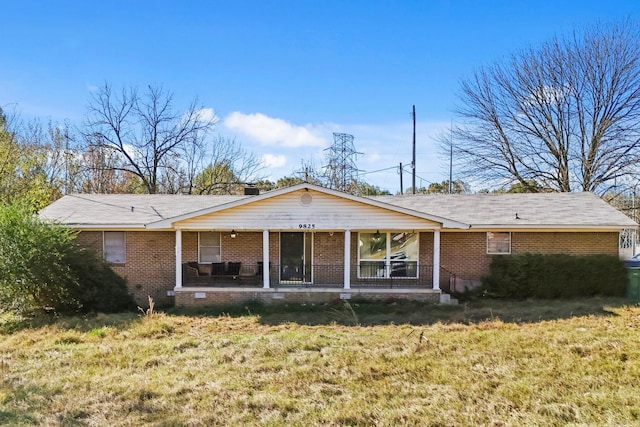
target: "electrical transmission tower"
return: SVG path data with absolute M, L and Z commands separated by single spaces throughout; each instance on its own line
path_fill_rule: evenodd
M 329 152 L 326 156 L 328 163 L 325 167 L 325 171 L 328 187 L 334 189 L 351 193 L 357 192 L 358 174 L 358 170 L 355 162 L 357 155 L 362 153 L 356 152 L 353 142 L 355 136 L 344 133 L 333 133 L 334 141 L 330 147 L 324 150 Z

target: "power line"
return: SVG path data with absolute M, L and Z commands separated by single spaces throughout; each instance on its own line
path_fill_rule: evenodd
M 381 172 L 394 169 L 398 169 L 398 166 L 395 166 L 387 168 L 366 172 L 361 172 L 360 175 L 366 175 L 374 173 Z

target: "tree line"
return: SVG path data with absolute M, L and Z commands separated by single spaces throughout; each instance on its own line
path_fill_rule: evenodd
M 143 92 L 133 87 L 116 91 L 106 83 L 91 95 L 84 121 L 80 126 L 72 126 L 67 122 L 33 120 L 24 122 L 15 111 L 3 111 L 0 107 L 0 202 L 9 203 L 15 200 L 27 200 L 38 209 L 66 193 L 140 193 L 229 194 L 240 191 L 243 183 L 257 180 L 263 168 L 257 156 L 247 151 L 236 140 L 213 135 L 217 120 L 212 111 L 204 108 L 194 100 L 184 109 L 175 108 L 173 94 L 160 87 L 148 86 Z
M 637 176 L 640 159 L 640 33 L 634 21 L 626 21 L 589 26 L 518 51 L 492 64 L 481 67 L 460 82 L 456 123 L 447 137 L 440 138 L 440 147 L 447 157 L 452 156 L 456 178 L 452 186 L 453 193 L 470 192 L 469 184 L 498 191 L 590 191 L 610 199 L 637 192 Z M 0 203 L 24 197 L 41 207 L 64 193 L 78 192 L 101 193 L 150 193 L 229 194 L 241 192 L 243 184 L 252 183 L 264 191 L 306 181 L 361 195 L 374 195 L 386 192 L 363 181 L 335 184 L 323 169 L 304 162 L 299 170 L 274 182 L 266 180 L 260 159 L 233 139 L 213 135 L 217 120 L 212 110 L 202 107 L 196 98 L 184 108 L 176 108 L 173 94 L 160 86 L 115 89 L 107 82 L 91 94 L 83 124 L 73 127 L 66 123 L 32 121 L 25 123 L 13 114 L 0 111 Z M 419 193 L 448 192 L 448 182 L 417 189 Z
M 24 122 L 15 111 L 4 111 L 0 107 L 0 203 L 9 203 L 15 200 L 28 200 L 37 210 L 65 194 L 76 193 L 220 194 L 241 194 L 245 185 L 250 184 L 264 191 L 304 182 L 311 182 L 329 187 L 333 186 L 324 171 L 303 163 L 300 169 L 274 182 L 264 178 L 264 168 L 258 156 L 246 150 L 234 139 L 214 134 L 217 118 L 211 109 L 205 108 L 194 98 L 185 109 L 179 109 L 174 103 L 174 94 L 159 86 L 114 89 L 109 83 L 105 83 L 91 94 L 82 124 L 73 126 L 66 122 L 33 120 Z M 366 195 L 389 193 L 363 181 L 351 183 L 345 191 Z

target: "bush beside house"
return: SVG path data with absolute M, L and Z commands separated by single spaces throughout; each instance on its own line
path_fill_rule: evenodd
M 483 280 L 484 295 L 497 297 L 520 298 L 527 298 L 531 297 L 548 299 L 596 296 L 624 296 L 627 274 L 623 263 L 616 256 L 602 255 L 574 256 L 562 254 L 545 255 L 541 254 L 522 254 L 524 255 L 497 256 L 492 259 L 490 275 Z
M 99 256 L 78 246 L 75 242 L 76 231 L 39 220 L 27 206 L 15 204 L 0 206 L 0 310 L 5 311 L 25 312 L 44 309 L 67 313 L 97 311 L 113 312 L 133 307 L 132 299 L 128 293 L 125 280 L 115 274 Z
M 78 278 L 78 286 L 74 288 L 74 299 L 79 303 L 74 309 L 81 312 L 95 312 L 110 313 L 136 309 L 136 305 L 127 287 L 127 281 L 111 269 L 97 252 L 76 245 L 67 255 L 66 260 L 72 270 Z

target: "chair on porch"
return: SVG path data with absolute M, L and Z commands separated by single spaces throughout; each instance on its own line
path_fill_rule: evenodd
M 197 262 L 190 262 L 183 264 L 183 283 L 186 285 L 197 286 L 208 285 L 211 279 L 211 274 L 212 268 L 211 264 L 200 264 Z
M 211 264 L 202 264 L 195 262 L 188 262 L 187 265 L 188 272 L 189 272 L 196 277 L 211 276 L 212 268 Z
M 224 261 L 219 263 L 213 263 L 212 266 L 212 275 L 215 276 L 221 276 L 225 275 L 225 265 Z
M 232 276 L 234 276 L 234 278 L 239 275 L 241 266 L 241 262 L 229 262 L 228 265 L 226 274 Z

